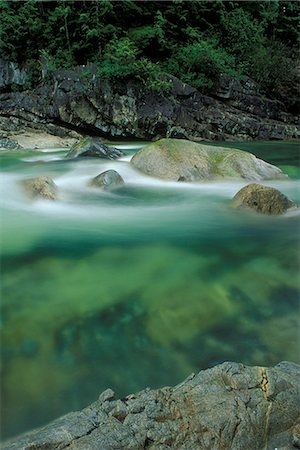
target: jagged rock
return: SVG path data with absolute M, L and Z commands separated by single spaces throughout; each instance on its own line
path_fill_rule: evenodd
M 96 66 L 90 64 L 85 67 L 76 67 L 72 69 L 55 71 L 52 75 L 52 79 L 32 91 L 7 93 L 0 95 L 0 115 L 7 117 L 7 115 L 45 129 L 52 125 L 75 129 L 84 134 L 89 134 L 147 139 L 157 139 L 168 136 L 187 137 L 192 140 L 206 139 L 210 140 L 281 139 L 300 138 L 299 119 L 296 111 L 291 115 L 283 102 L 266 98 L 259 94 L 255 85 L 250 79 L 225 81 L 210 97 L 202 94 L 196 89 L 182 82 L 173 76 L 167 75 L 171 85 L 168 95 L 160 94 L 147 89 L 134 80 L 122 81 L 115 80 L 110 82 L 99 79 Z
M 130 395 L 120 400 L 113 400 L 113 391 L 105 391 L 96 402 L 79 412 L 74 412 L 58 419 L 46 426 L 4 443 L 3 450 L 56 449 L 99 450 L 126 450 L 157 449 L 208 450 L 218 449 L 229 450 L 266 450 L 299 448 L 300 380 L 300 366 L 285 361 L 272 368 L 258 367 L 249 367 L 236 363 L 227 362 L 220 365 L 191 376 L 174 388 L 166 387 L 156 390 L 146 389 L 134 395 Z
M 81 140 L 72 146 L 70 150 L 66 156 L 66 158 L 74 158 L 87 156 L 88 157 L 94 157 L 108 159 L 116 159 L 122 156 L 124 154 L 119 150 L 115 148 L 110 147 L 105 144 L 98 138 L 92 138 L 88 137 Z
M 101 188 L 105 190 L 110 190 L 115 189 L 123 185 L 124 185 L 124 181 L 117 171 L 113 170 L 109 170 L 100 174 L 91 180 L 89 184 L 90 186 L 95 187 Z
M 39 197 L 51 200 L 57 200 L 57 187 L 53 180 L 48 176 L 41 176 L 39 177 L 21 181 L 23 186 L 24 186 L 27 193 L 30 197 L 34 199 Z
M 134 155 L 131 161 L 134 167 L 146 174 L 155 177 L 167 180 L 182 181 L 202 181 L 218 179 L 238 178 L 242 178 L 250 180 L 257 180 L 282 178 L 286 177 L 280 169 L 257 158 L 253 154 L 236 149 L 231 149 L 206 145 L 179 139 L 163 139 L 145 147 Z
M 28 79 L 28 75 L 24 69 L 19 67 L 17 63 L 7 61 L 0 58 L 0 92 L 6 89 L 11 87 L 13 85 L 24 85 Z
M 254 183 L 244 187 L 234 196 L 232 205 L 237 208 L 243 208 L 252 209 L 260 213 L 272 215 L 279 215 L 284 213 L 293 208 L 297 208 L 296 204 L 275 188 L 261 185 Z

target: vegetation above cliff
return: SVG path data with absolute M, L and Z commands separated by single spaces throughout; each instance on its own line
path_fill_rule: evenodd
M 196 1 L 173 0 L 169 1 L 115 1 L 111 0 L 95 1 L 46 1 L 28 0 L 24 2 L 1 0 L 0 52 L 5 58 L 27 65 L 33 74 L 34 81 L 38 81 L 54 69 L 92 62 L 97 63 L 99 76 L 106 79 L 132 77 L 142 80 L 148 87 L 158 90 L 168 89 L 168 85 L 163 75 L 167 71 L 204 92 L 212 90 L 214 80 L 221 72 L 238 77 L 249 76 L 259 83 L 266 94 L 272 94 L 281 89 L 287 89 L 296 76 L 296 66 L 299 35 L 297 24 L 299 13 L 299 3 L 291 1 Z

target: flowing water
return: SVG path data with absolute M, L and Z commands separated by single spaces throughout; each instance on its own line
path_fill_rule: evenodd
M 81 408 L 95 400 L 101 391 L 110 386 L 120 396 L 143 388 L 176 384 L 191 373 L 226 360 L 240 361 L 246 364 L 271 365 L 285 359 L 300 363 L 299 346 L 299 214 L 294 212 L 282 217 L 269 217 L 230 209 L 230 200 L 245 183 L 241 181 L 191 184 L 159 181 L 138 173 L 129 164 L 130 157 L 142 144 L 121 145 L 126 155 L 117 161 L 91 159 L 65 160 L 66 149 L 1 153 L 1 239 L 2 261 L 1 277 L 2 335 L 2 435 L 6 437 L 40 425 L 68 411 Z M 300 204 L 299 147 L 297 143 L 261 143 L 225 144 L 250 151 L 260 157 L 283 168 L 290 175 L 290 179 L 264 183 L 275 187 Z M 25 195 L 19 182 L 24 179 L 43 174 L 50 175 L 58 186 L 60 199 L 54 202 L 43 200 L 31 201 Z M 90 179 L 107 169 L 116 169 L 123 177 L 127 185 L 110 193 L 86 186 Z

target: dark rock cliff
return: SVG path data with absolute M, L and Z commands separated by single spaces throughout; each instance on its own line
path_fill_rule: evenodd
M 291 107 L 278 100 L 267 99 L 260 95 L 258 86 L 252 81 L 248 79 L 240 81 L 222 75 L 211 97 L 202 94 L 194 88 L 170 75 L 171 89 L 167 94 L 162 95 L 146 89 L 134 81 L 110 83 L 99 79 L 93 66 L 56 71 L 51 79 L 32 91 L 9 92 L 9 80 L 6 80 L 6 92 L 0 93 L 0 128 L 5 131 L 17 130 L 23 127 L 37 128 L 60 134 L 65 130 L 76 130 L 84 134 L 99 135 L 104 137 L 154 139 L 165 137 L 187 138 L 194 140 L 293 139 L 300 137 L 300 117 L 290 113 Z
M 241 364 L 227 362 L 192 376 L 173 388 L 167 387 L 155 390 L 148 389 L 116 401 L 113 391 L 109 389 L 102 393 L 96 402 L 79 412 L 70 413 L 46 426 L 10 441 L 2 446 L 3 450 L 55 449 L 102 450 L 118 449 L 135 450 L 147 449 L 158 450 L 176 449 L 197 450 L 267 450 L 282 449 L 286 450 L 300 448 L 300 367 L 292 363 L 283 362 L 272 368 L 256 367 L 248 367 Z

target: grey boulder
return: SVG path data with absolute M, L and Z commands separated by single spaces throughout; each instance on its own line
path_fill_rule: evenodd
M 135 168 L 148 175 L 166 180 L 181 181 L 200 181 L 219 180 L 239 178 L 256 181 L 260 180 L 271 179 L 285 178 L 286 176 L 280 169 L 264 161 L 257 158 L 252 154 L 241 150 L 213 146 L 197 143 L 182 139 L 162 139 L 145 147 L 133 156 L 131 163 Z
M 91 187 L 95 187 L 100 188 L 106 190 L 112 190 L 122 186 L 125 184 L 123 179 L 116 170 L 108 170 L 100 174 L 91 180 L 89 184 Z
M 248 367 L 238 363 L 226 362 L 218 366 L 192 375 L 174 388 L 166 387 L 154 390 L 150 389 L 116 400 L 112 390 L 106 390 L 96 402 L 79 412 L 72 412 L 43 427 L 4 443 L 3 450 L 55 449 L 102 450 L 139 450 L 143 449 L 160 450 L 174 449 L 189 450 L 266 450 L 299 448 L 300 442 L 299 424 L 300 404 L 300 366 L 292 363 L 284 362 L 270 368 L 260 367 Z
M 119 158 L 124 154 L 121 151 L 113 147 L 110 147 L 102 142 L 100 138 L 92 138 L 88 137 L 81 140 L 72 146 L 70 150 L 66 156 L 68 159 L 80 157 L 93 157 L 113 160 Z
M 264 186 L 259 184 L 253 183 L 242 188 L 234 197 L 231 205 L 236 208 L 242 208 L 251 209 L 259 213 L 271 215 L 279 215 L 284 213 L 291 209 L 296 209 L 297 205 L 278 190 L 272 187 Z

